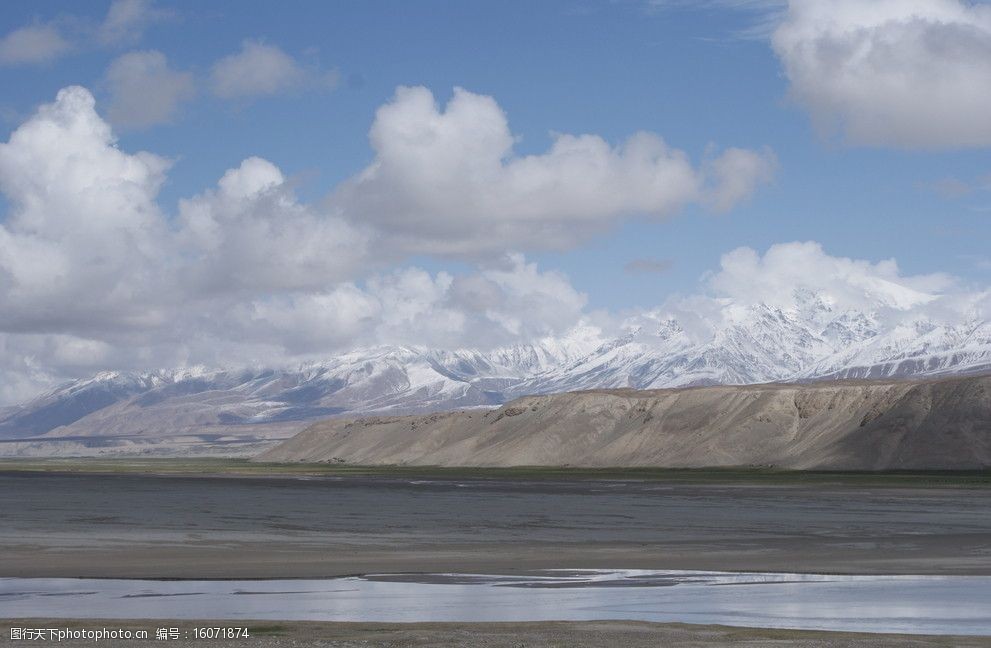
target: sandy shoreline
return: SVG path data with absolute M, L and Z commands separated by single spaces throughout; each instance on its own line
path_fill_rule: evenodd
M 97 644 L 83 640 L 62 641 L 58 645 L 77 646 L 138 646 L 155 641 L 156 628 L 177 628 L 181 634 L 192 636 L 194 627 L 248 627 L 249 638 L 225 640 L 169 639 L 168 646 L 213 646 L 217 648 L 255 646 L 260 648 L 294 646 L 303 644 L 345 648 L 364 646 L 441 648 L 451 646 L 533 648 L 564 646 L 571 648 L 622 646 L 629 648 L 683 647 L 760 646 L 774 645 L 783 648 L 873 648 L 902 646 L 920 648 L 952 646 L 966 648 L 991 647 L 991 637 L 900 635 L 740 628 L 723 626 L 655 623 L 620 621 L 592 622 L 484 623 L 422 623 L 404 624 L 305 622 L 234 622 L 228 621 L 11 619 L 0 625 L 3 636 L 0 643 L 15 645 L 9 638 L 10 627 L 87 629 L 118 628 L 149 631 L 148 640 L 103 640 Z

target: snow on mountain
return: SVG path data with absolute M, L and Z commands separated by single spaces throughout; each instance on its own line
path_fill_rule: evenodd
M 876 293 L 870 309 L 841 308 L 828 295 L 798 289 L 778 306 L 762 303 L 745 306 L 727 300 L 703 317 L 661 312 L 637 321 L 619 335 L 606 339 L 593 327 L 578 328 L 566 336 L 490 350 L 440 350 L 396 345 L 358 350 L 291 369 L 211 370 L 200 367 L 147 373 L 106 372 L 72 383 L 19 406 L 0 411 L 0 454 L 11 448 L 23 451 L 29 439 L 80 439 L 86 448 L 107 437 L 125 438 L 143 448 L 167 438 L 215 439 L 228 437 L 260 443 L 295 432 L 308 420 L 346 414 L 414 412 L 495 405 L 520 395 L 598 388 L 644 388 L 857 378 L 919 377 L 991 370 L 991 322 L 974 318 L 960 324 L 923 316 L 912 306 L 926 303 L 927 295 L 886 285 L 866 287 Z

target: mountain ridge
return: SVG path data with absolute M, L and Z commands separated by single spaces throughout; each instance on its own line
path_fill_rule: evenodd
M 314 424 L 254 459 L 263 462 L 325 462 L 360 465 L 401 465 L 467 467 L 563 466 L 592 468 L 623 467 L 683 468 L 754 467 L 799 470 L 955 470 L 991 468 L 991 376 L 931 380 L 857 381 L 678 388 L 654 390 L 595 390 L 521 397 L 495 410 L 329 420 Z
M 46 443 L 61 443 L 60 452 L 179 452 L 169 439 L 183 439 L 181 452 L 246 453 L 291 434 L 320 418 L 380 413 L 396 414 L 496 406 L 524 395 L 607 388 L 647 389 L 699 385 L 731 385 L 854 379 L 904 379 L 991 372 L 991 323 L 975 317 L 952 323 L 897 310 L 886 304 L 923 299 L 917 295 L 897 295 L 861 310 L 836 308 L 825 295 L 799 289 L 794 291 L 790 308 L 760 303 L 744 306 L 728 301 L 706 319 L 695 313 L 646 313 L 611 337 L 590 326 L 575 328 L 566 335 L 492 349 L 441 350 L 415 346 L 385 345 L 357 350 L 293 368 L 210 369 L 194 367 L 148 372 L 106 372 L 65 385 L 23 404 L 0 410 L 0 454 L 46 453 Z

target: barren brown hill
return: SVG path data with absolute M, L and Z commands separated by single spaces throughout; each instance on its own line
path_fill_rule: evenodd
M 340 462 L 369 465 L 504 466 L 655 467 L 771 466 L 786 469 L 892 470 L 897 469 L 971 469 L 991 467 L 991 375 L 919 382 L 883 382 L 875 381 L 707 387 L 643 391 L 603 390 L 523 397 L 494 410 L 471 410 L 426 415 L 330 420 L 314 424 L 296 436 L 257 457 L 259 461 L 294 462 Z

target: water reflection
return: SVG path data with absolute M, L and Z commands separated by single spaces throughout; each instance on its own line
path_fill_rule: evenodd
M 667 622 L 714 623 L 739 626 L 930 634 L 991 634 L 991 577 L 927 576 L 855 576 L 667 571 L 546 571 L 531 576 L 498 576 L 471 574 L 385 574 L 325 580 L 215 581 L 158 581 L 74 579 L 0 579 L 0 617 L 151 618 L 269 619 L 391 622 L 589 620 L 620 619 Z

